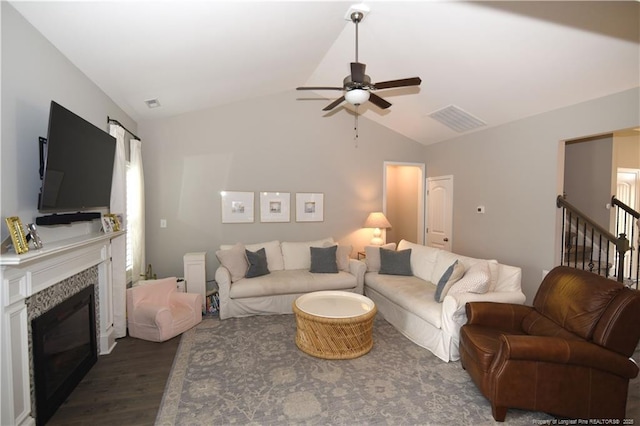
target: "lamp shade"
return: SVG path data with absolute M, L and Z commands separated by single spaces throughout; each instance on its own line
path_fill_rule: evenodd
M 353 89 L 346 92 L 344 96 L 346 101 L 351 104 L 355 105 L 359 105 L 365 102 L 369 99 L 370 95 L 369 90 L 357 89 Z
M 391 228 L 391 225 L 385 216 L 382 212 L 371 212 L 365 221 L 363 227 L 368 228 Z

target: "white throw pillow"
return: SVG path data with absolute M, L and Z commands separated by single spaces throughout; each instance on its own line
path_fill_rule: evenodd
M 336 258 L 337 264 L 339 270 L 349 272 L 350 268 L 349 264 L 350 258 L 353 248 L 351 245 L 343 245 L 326 242 L 323 247 L 330 247 L 337 244 Z
M 227 249 L 215 251 L 216 256 L 220 262 L 230 273 L 232 282 L 235 282 L 245 277 L 249 265 L 246 258 L 245 250 L 245 246 L 240 243 L 238 243 Z
M 272 241 L 245 245 L 246 249 L 253 252 L 257 252 L 259 249 L 264 248 L 266 253 L 267 261 L 269 270 L 271 271 L 284 270 L 284 265 L 282 253 L 280 246 L 280 242 L 276 240 Z M 219 249 L 224 250 L 234 247 L 231 245 L 221 245 Z
M 464 276 L 451 287 L 448 294 L 475 293 L 479 293 L 481 294 L 486 293 L 489 288 L 490 282 L 490 276 L 489 261 L 481 261 L 476 263 L 475 263 L 465 272 Z
M 396 250 L 396 243 L 388 243 L 381 246 L 365 246 L 365 262 L 367 265 L 367 272 L 379 272 L 381 264 L 380 255 L 380 248 L 384 248 L 390 250 Z
M 311 263 L 310 247 L 323 247 L 327 243 L 334 244 L 333 238 L 325 238 L 325 239 L 303 242 L 282 242 L 281 246 L 284 263 L 284 269 L 287 270 L 304 269 L 309 270 Z

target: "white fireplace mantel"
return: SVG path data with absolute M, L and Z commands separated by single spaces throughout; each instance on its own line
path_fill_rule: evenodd
M 100 317 L 99 330 L 99 344 L 100 354 L 109 354 L 115 345 L 115 338 L 113 326 L 111 240 L 125 232 L 115 232 L 110 234 L 96 233 L 76 237 L 47 244 L 43 249 L 33 250 L 21 255 L 9 253 L 0 256 L 1 285 L 0 296 L 0 425 L 31 425 L 36 424 L 31 412 L 30 372 L 28 346 L 28 323 L 26 299 L 39 292 L 85 270 L 98 265 L 99 282 L 98 295 Z

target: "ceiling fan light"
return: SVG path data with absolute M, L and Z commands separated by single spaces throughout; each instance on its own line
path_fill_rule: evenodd
M 360 89 L 353 89 L 345 92 L 345 100 L 349 103 L 353 105 L 359 105 L 365 102 L 369 99 L 370 94 L 368 90 Z

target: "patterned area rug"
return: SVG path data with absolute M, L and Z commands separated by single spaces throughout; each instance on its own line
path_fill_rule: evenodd
M 470 425 L 501 424 L 493 421 L 490 406 L 458 362 L 444 363 L 428 351 L 412 343 L 383 319 L 376 318 L 374 325 L 374 347 L 367 355 L 351 360 L 325 360 L 312 357 L 299 350 L 295 344 L 295 317 L 291 315 L 274 315 L 224 320 L 206 319 L 198 326 L 183 334 L 157 419 L 157 425 L 225 425 L 232 424 L 273 425 L 294 424 L 317 425 Z M 544 413 L 508 409 L 507 424 L 533 425 L 554 418 Z

